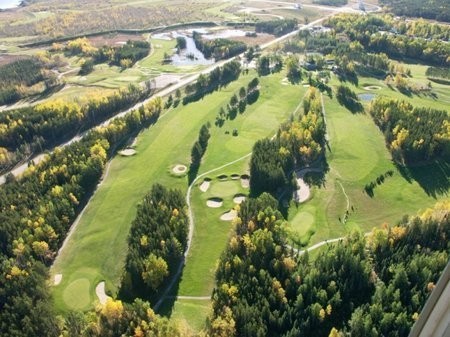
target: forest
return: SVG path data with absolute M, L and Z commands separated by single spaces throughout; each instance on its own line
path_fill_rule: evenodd
M 377 53 L 384 53 L 391 58 L 402 59 L 411 59 L 432 65 L 441 66 L 448 65 L 448 56 L 450 53 L 450 45 L 444 41 L 436 39 L 428 39 L 424 33 L 418 33 L 418 36 L 409 36 L 421 30 L 410 28 L 408 33 L 407 27 L 405 34 L 396 33 L 397 30 L 402 29 L 400 24 L 394 23 L 392 16 L 378 16 L 374 15 L 358 16 L 347 14 L 341 14 L 328 19 L 325 25 L 328 27 L 333 28 L 336 34 L 343 34 L 353 42 L 359 42 L 367 51 Z
M 174 275 L 182 258 L 187 245 L 188 223 L 187 208 L 184 196 L 179 190 L 170 190 L 159 184 L 154 184 L 149 192 L 138 206 L 137 214 L 132 224 L 128 237 L 128 254 L 126 259 L 125 270 L 120 291 L 118 297 L 129 300 L 136 298 L 155 299 L 167 280 Z
M 45 88 L 50 89 L 56 82 L 53 77 L 54 76 L 47 71 L 44 63 L 37 58 L 29 58 L 25 59 L 22 59 L 0 66 L 0 105 L 11 104 L 31 94 L 42 92 L 38 89 L 31 89 L 32 86 L 40 82 L 45 81 Z
M 21 160 L 33 154 L 60 144 L 70 139 L 79 133 L 99 124 L 123 110 L 127 109 L 148 95 L 150 91 L 149 87 L 142 88 L 130 85 L 127 90 L 122 90 L 110 96 L 92 99 L 84 105 L 74 103 L 58 101 L 50 101 L 33 106 L 16 110 L 10 110 L 0 115 L 0 153 L 4 153 L 0 160 L 0 170 L 4 170 L 14 165 Z
M 280 19 L 276 20 L 266 21 L 257 22 L 255 26 L 255 31 L 258 33 L 265 33 L 272 34 L 278 36 L 284 35 L 296 29 L 297 27 L 297 21 L 294 19 Z
M 251 195 L 256 197 L 265 192 L 267 192 L 275 196 L 279 195 L 285 189 L 292 190 L 297 188 L 296 184 L 295 175 L 293 172 L 294 168 L 300 168 L 319 159 L 323 153 L 325 141 L 325 125 L 321 111 L 321 105 L 320 94 L 316 89 L 312 87 L 304 99 L 303 109 L 304 113 L 291 121 L 282 124 L 275 138 L 273 139 L 265 139 L 257 141 L 254 146 L 250 163 L 250 187 Z
M 196 47 L 203 53 L 206 58 L 214 58 L 216 61 L 224 59 L 227 59 L 240 54 L 246 51 L 247 47 L 245 43 L 222 38 L 212 39 L 214 40 L 208 40 L 202 39 L 202 35 L 196 31 L 193 32 L 193 37 Z
M 2 276 L 0 295 L 0 336 L 41 336 L 44 330 L 48 336 L 59 336 L 60 326 L 53 311 L 47 281 L 49 277 L 47 268 L 54 259 L 74 219 L 84 206 L 98 183 L 104 169 L 106 161 L 112 154 L 117 146 L 139 129 L 156 121 L 162 109 L 162 99 L 155 99 L 136 111 L 116 119 L 108 125 L 93 130 L 80 141 L 54 151 L 48 159 L 35 166 L 31 166 L 18 181 L 11 179 L 0 189 L 0 272 Z M 70 324 L 69 316 L 64 324 Z
M 439 205 L 421 217 L 406 217 L 394 226 L 385 225 L 375 229 L 367 238 L 358 232 L 353 232 L 337 244 L 330 244 L 314 259 L 310 259 L 308 253 L 300 254 L 287 244 L 285 232 L 288 226 L 277 209 L 278 202 L 267 194 L 262 194 L 259 198 L 246 201 L 240 208 L 235 232 L 220 260 L 216 275 L 217 284 L 213 294 L 213 312 L 209 328 L 212 336 L 339 336 L 347 334 L 354 336 L 408 336 L 411 327 L 448 261 L 450 248 L 447 239 L 450 229 L 448 212 L 440 212 L 447 206 Z
M 388 9 L 396 15 L 403 16 L 416 17 L 420 17 L 440 21 L 450 22 L 450 5 L 448 1 L 444 0 L 380 0 L 380 3 L 390 8 Z
M 375 122 L 385 136 L 387 146 L 391 152 L 394 160 L 402 164 L 410 165 L 440 159 L 446 161 L 450 161 L 450 118 L 445 110 L 437 110 L 429 108 L 421 108 L 415 107 L 404 101 L 395 100 L 383 98 L 377 98 L 370 104 L 369 111 Z

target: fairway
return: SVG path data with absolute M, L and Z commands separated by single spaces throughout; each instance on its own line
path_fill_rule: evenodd
M 251 72 L 220 91 L 207 96 L 201 101 L 184 106 L 180 106 L 162 116 L 158 122 L 139 135 L 136 150 L 138 154 L 132 157 L 115 156 L 110 165 L 107 175 L 88 205 L 76 229 L 59 255 L 52 269 L 52 274 L 63 274 L 61 283 L 53 288 L 54 299 L 57 310 L 62 311 L 77 309 L 86 310 L 92 308 L 97 299 L 94 293 L 95 286 L 101 281 L 105 280 L 107 294 L 114 295 L 117 291 L 127 249 L 126 238 L 139 201 L 155 182 L 171 187 L 187 190 L 187 179 L 176 177 L 170 172 L 173 166 L 179 164 L 189 165 L 190 149 L 196 139 L 201 125 L 209 120 L 213 124 L 215 117 L 221 106 L 225 106 L 231 96 L 254 77 L 255 73 Z M 299 86 L 281 86 L 280 81 L 284 74 L 277 74 L 261 79 L 261 98 L 233 121 L 227 121 L 222 128 L 211 127 L 212 136 L 199 173 L 223 165 L 250 152 L 254 142 L 263 137 L 273 134 L 281 121 L 287 118 L 297 105 L 303 94 Z M 229 222 L 220 221 L 215 213 L 208 214 L 204 217 L 196 213 L 200 209 L 210 211 L 202 200 L 199 206 L 194 205 L 194 214 L 197 226 L 192 247 L 183 277 L 180 288 L 188 294 L 196 292 L 209 295 L 212 289 L 215 262 L 226 242 L 227 234 L 231 226 Z M 75 283 L 81 299 L 78 303 L 75 299 L 67 303 L 65 294 L 72 283 L 83 277 L 89 281 Z M 230 174 L 244 172 L 247 164 L 243 161 L 238 168 L 234 167 Z M 239 137 L 234 137 L 224 131 L 233 128 L 239 128 Z M 207 230 L 202 232 L 202 222 L 209 225 Z M 271 100 L 272 95 L 279 97 L 279 101 Z M 85 296 L 89 296 L 89 302 L 84 301 Z M 203 260 L 198 265 L 195 259 Z M 218 227 L 218 234 L 214 230 L 214 226 Z M 199 241 L 200 235 L 207 237 Z
M 393 164 L 382 133 L 367 114 L 353 114 L 334 100 L 324 95 L 324 104 L 330 141 L 330 147 L 326 153 L 327 160 L 329 167 L 324 186 L 315 186 L 313 190 L 314 195 L 312 199 L 297 208 L 290 207 L 289 219 L 300 240 L 303 245 L 310 245 L 328 239 L 340 237 L 354 229 L 359 229 L 365 232 L 386 222 L 393 224 L 407 214 L 414 215 L 433 205 L 438 199 L 448 198 L 448 191 L 432 190 L 432 184 L 428 179 L 438 173 L 448 176 L 448 167 L 435 165 L 415 169 L 414 172 L 421 171 L 416 176 L 419 181 L 407 177 Z M 376 85 L 382 87 L 374 93 L 408 100 L 417 105 L 432 105 L 438 108 L 445 108 L 442 104 L 423 97 L 404 98 L 402 94 L 387 88 L 380 81 L 364 79 L 364 85 Z M 390 170 L 394 171 L 394 175 L 386 179 L 384 183 L 375 188 L 373 198 L 364 193 L 364 186 Z M 361 85 L 355 91 L 364 92 Z M 344 220 L 348 208 L 348 219 Z

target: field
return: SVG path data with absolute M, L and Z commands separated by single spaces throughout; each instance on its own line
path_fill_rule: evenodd
M 246 85 L 255 74 L 251 72 L 221 91 L 205 97 L 202 101 L 170 111 L 159 120 L 156 125 L 141 134 L 136 148 L 138 155 L 130 158 L 117 157 L 111 162 L 107 176 L 90 202 L 76 229 L 52 268 L 52 274 L 63 274 L 62 283 L 54 288 L 55 305 L 58 310 L 65 311 L 72 309 L 86 310 L 92 307 L 95 302 L 94 288 L 100 280 L 105 280 L 107 291 L 112 294 L 116 293 L 126 252 L 126 236 L 135 212 L 136 205 L 154 182 L 186 190 L 187 186 L 186 179 L 174 177 L 170 168 L 180 163 L 188 166 L 190 149 L 202 124 L 209 120 L 213 123 L 216 113 L 242 85 Z M 275 132 L 277 125 L 293 111 L 302 96 L 300 88 L 296 86 L 283 86 L 281 82 L 283 75 L 279 74 L 262 79 L 261 98 L 235 120 L 227 123 L 221 128 L 213 128 L 209 148 L 204 160 L 202 171 L 211 169 L 236 159 L 250 151 L 254 141 Z M 199 215 L 198 230 L 194 235 L 194 241 L 189 261 L 180 284 L 180 291 L 186 291 L 185 295 L 210 293 L 213 285 L 213 273 L 214 265 L 226 240 L 230 226 L 219 222 L 215 213 L 207 215 L 212 224 L 225 229 L 222 234 L 209 231 L 201 235 L 210 235 L 206 240 L 195 240 L 195 238 L 209 221 Z M 224 131 L 239 127 L 239 137 L 234 137 Z M 204 208 L 204 201 L 195 201 L 194 212 Z M 270 99 L 274 93 L 281 97 L 282 106 Z M 240 168 L 231 173 L 240 173 L 245 167 L 243 162 Z M 78 302 L 71 294 L 83 294 Z M 221 239 L 222 245 L 215 241 L 218 234 Z M 92 248 L 96 253 L 93 257 Z

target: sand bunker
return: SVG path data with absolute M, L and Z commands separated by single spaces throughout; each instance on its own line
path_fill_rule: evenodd
M 241 204 L 246 198 L 247 197 L 243 194 L 236 194 L 233 199 L 233 202 L 237 204 Z
M 248 175 L 241 175 L 241 186 L 244 188 L 249 188 L 250 178 Z
M 209 178 L 205 178 L 201 185 L 200 184 L 199 188 L 202 192 L 206 192 L 209 188 L 211 183 L 211 179 Z
M 122 150 L 118 152 L 121 156 L 123 156 L 127 157 L 135 155 L 137 153 L 136 150 L 129 148 Z
M 104 305 L 107 301 L 108 297 L 109 299 L 110 297 L 106 295 L 105 290 L 105 282 L 103 281 L 97 285 L 96 289 L 96 294 L 101 304 Z
M 380 90 L 381 88 L 382 87 L 371 85 L 369 86 L 362 87 L 366 90 Z
M 296 180 L 299 187 L 294 193 L 294 200 L 300 203 L 302 203 L 306 201 L 310 196 L 310 189 L 308 185 L 304 182 L 303 178 L 300 178 Z
M 229 211 L 222 214 L 220 218 L 221 220 L 226 221 L 231 221 L 238 216 L 236 210 L 233 209 Z
M 54 284 L 55 286 L 60 284 L 62 280 L 62 274 L 57 274 L 55 275 L 54 276 Z
M 228 180 L 228 176 L 226 175 L 221 175 L 217 176 L 217 179 L 221 181 L 225 181 Z
M 230 176 L 232 180 L 238 180 L 240 177 L 240 175 L 238 174 L 233 174 Z
M 303 87 L 308 88 L 306 87 L 310 87 L 310 85 L 308 84 L 303 84 Z
M 289 85 L 289 81 L 288 78 L 284 78 L 281 80 L 281 84 L 284 85 Z
M 213 208 L 220 208 L 223 204 L 223 199 L 216 197 L 208 199 L 206 203 L 208 207 Z
M 172 169 L 173 173 L 178 174 L 182 174 L 186 172 L 187 171 L 187 167 L 184 165 L 179 164 L 177 165 Z

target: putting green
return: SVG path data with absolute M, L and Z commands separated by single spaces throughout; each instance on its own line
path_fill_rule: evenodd
M 315 216 L 311 213 L 307 211 L 299 211 L 290 222 L 293 229 L 301 236 L 307 233 L 308 230 L 310 229 L 314 222 L 315 218 Z
M 65 305 L 73 310 L 82 310 L 87 308 L 90 304 L 90 281 L 86 278 L 79 278 L 69 284 L 64 290 L 63 294 L 63 298 Z
M 240 181 L 223 181 L 213 180 L 211 183 L 209 191 L 208 191 L 210 195 L 220 197 L 224 199 L 227 198 L 231 198 L 236 194 L 240 192 L 241 192 L 240 183 Z

